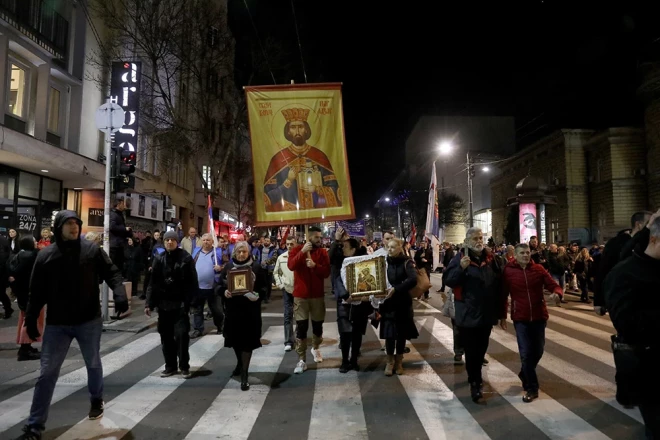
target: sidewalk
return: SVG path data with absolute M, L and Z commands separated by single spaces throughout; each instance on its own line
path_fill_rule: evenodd
M 140 333 L 156 326 L 157 324 L 157 313 L 153 313 L 151 317 L 149 317 L 144 314 L 145 300 L 141 300 L 137 297 L 133 297 L 131 300 L 130 309 L 130 314 L 124 318 L 119 320 L 113 319 L 110 321 L 104 323 L 103 328 L 105 332 L 119 332 Z M 109 314 L 111 317 L 115 315 L 114 308 L 110 307 L 109 310 Z

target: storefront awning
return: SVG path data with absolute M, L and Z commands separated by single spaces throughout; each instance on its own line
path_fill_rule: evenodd
M 3 142 L 0 146 L 0 163 L 12 167 L 56 179 L 61 180 L 64 188 L 102 189 L 104 185 L 105 173 L 105 165 L 95 161 L 89 158 L 49 144 L 10 129 L 3 128 Z

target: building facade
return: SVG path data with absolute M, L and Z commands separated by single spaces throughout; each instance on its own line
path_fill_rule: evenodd
M 643 129 L 632 127 L 622 127 L 598 131 L 590 130 L 559 130 L 527 147 L 501 164 L 502 174 L 491 180 L 491 196 L 493 203 L 493 237 L 497 243 L 505 242 L 504 232 L 508 221 L 518 221 L 517 215 L 511 215 L 510 210 L 517 210 L 517 206 L 507 206 L 507 200 L 516 197 L 516 184 L 528 176 L 533 176 L 548 184 L 547 192 L 557 198 L 557 205 L 546 205 L 545 220 L 545 235 L 549 243 L 567 243 L 573 241 L 586 245 L 592 240 L 603 243 L 621 230 L 629 227 L 630 217 L 633 213 L 650 208 L 647 160 L 647 150 Z
M 0 234 L 6 234 L 9 228 L 16 228 L 22 233 L 32 232 L 38 237 L 40 228 L 50 226 L 53 214 L 64 208 L 79 205 L 83 191 L 103 188 L 105 169 L 98 159 L 104 140 L 94 124 L 94 110 L 104 101 L 101 92 L 92 88 L 85 79 L 85 55 L 90 38 L 93 39 L 84 10 L 78 5 L 68 1 L 28 1 L 22 2 L 0 2 L 0 127 L 2 139 L 0 147 Z

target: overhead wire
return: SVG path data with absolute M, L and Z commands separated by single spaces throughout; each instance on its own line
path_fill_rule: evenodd
M 254 31 L 256 36 L 263 56 L 266 62 L 267 67 L 271 75 L 274 84 L 277 84 L 274 74 L 271 68 L 269 60 L 262 43 L 255 23 L 246 0 L 242 0 L 245 6 L 247 11 Z
M 291 5 L 293 14 L 296 33 L 299 50 L 300 54 L 302 67 L 305 80 L 305 83 L 308 83 L 304 60 L 299 30 L 298 24 L 297 17 L 294 4 L 294 0 L 291 0 Z
M 92 20 L 84 0 L 83 0 L 79 2 L 78 2 L 84 14 L 92 32 L 92 33 L 100 48 L 102 47 L 102 44 L 100 36 Z

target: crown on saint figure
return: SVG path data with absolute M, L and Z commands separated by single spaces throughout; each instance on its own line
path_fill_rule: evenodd
M 298 121 L 307 121 L 308 116 L 310 111 L 309 109 L 297 108 L 291 108 L 289 109 L 282 110 L 282 113 L 285 118 L 287 122 Z

